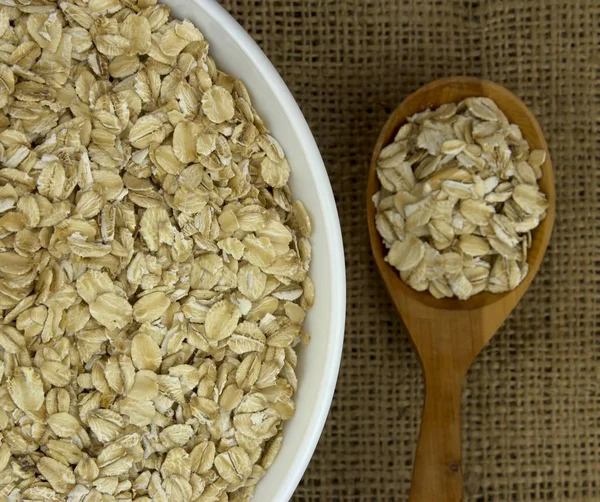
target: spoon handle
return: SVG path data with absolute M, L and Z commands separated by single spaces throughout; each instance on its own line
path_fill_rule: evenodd
M 425 403 L 414 466 L 410 502 L 462 502 L 463 498 L 461 435 L 461 393 L 463 374 L 459 375 L 437 365 L 429 368 L 424 365 L 425 381 Z

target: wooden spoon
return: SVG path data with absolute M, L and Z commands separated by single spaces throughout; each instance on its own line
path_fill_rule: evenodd
M 371 161 L 367 192 L 367 209 L 370 238 L 373 254 L 381 275 L 410 335 L 423 367 L 425 386 L 425 401 L 419 440 L 416 453 L 410 502 L 462 502 L 463 498 L 460 410 L 462 385 L 466 374 L 474 359 L 502 324 L 524 294 L 538 270 L 549 242 L 555 215 L 555 200 L 554 179 L 548 147 L 538 122 L 524 103 L 504 87 L 489 81 L 465 77 L 455 77 L 435 81 L 421 88 L 404 100 L 387 121 L 378 139 Z M 549 206 L 546 217 L 533 234 L 533 241 L 528 255 L 529 273 L 522 283 L 514 290 L 504 294 L 480 293 L 465 301 L 454 299 L 436 299 L 427 292 L 416 292 L 400 279 L 398 272 L 384 261 L 386 251 L 375 225 L 375 208 L 371 198 L 380 189 L 375 167 L 380 151 L 391 142 L 400 126 L 412 115 L 428 108 L 434 109 L 445 103 L 459 102 L 465 97 L 485 96 L 493 99 L 511 122 L 519 125 L 524 137 L 533 149 L 544 149 L 548 155 L 542 169 L 543 175 L 539 182 L 541 190 L 547 195 Z

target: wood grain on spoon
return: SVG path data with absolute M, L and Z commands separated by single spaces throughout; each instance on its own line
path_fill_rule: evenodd
M 554 179 L 549 151 L 541 129 L 534 116 L 522 101 L 504 87 L 489 81 L 466 77 L 457 77 L 435 81 L 419 89 L 403 101 L 386 123 L 378 139 L 371 162 L 367 190 L 367 213 L 371 246 L 376 263 L 387 288 L 405 324 L 422 364 L 425 383 L 425 402 L 419 440 L 415 459 L 410 502 L 461 502 L 463 497 L 460 413 L 461 390 L 465 376 L 474 359 L 498 329 L 520 300 L 538 271 L 550 239 L 555 215 Z M 412 115 L 430 108 L 434 109 L 445 103 L 456 103 L 467 97 L 487 96 L 495 101 L 511 123 L 518 125 L 532 149 L 544 149 L 547 154 L 539 184 L 541 191 L 546 194 L 549 205 L 546 217 L 534 231 L 532 244 L 528 254 L 529 273 L 517 288 L 504 294 L 480 293 L 464 301 L 453 298 L 436 299 L 427 292 L 416 292 L 400 279 L 398 272 L 384 261 L 386 250 L 375 225 L 375 208 L 371 198 L 379 189 L 376 166 L 381 149 L 391 142 L 400 126 Z

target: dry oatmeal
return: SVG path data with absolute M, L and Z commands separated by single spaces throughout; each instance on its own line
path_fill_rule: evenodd
M 531 151 L 518 126 L 510 123 L 495 103 L 487 98 L 468 98 L 457 104 L 445 104 L 435 110 L 426 110 L 411 117 L 399 130 L 392 143 L 381 150 L 377 165 L 377 173 L 382 189 L 373 197 L 377 212 L 376 226 L 388 250 L 385 260 L 398 270 L 402 279 L 415 290 L 427 291 L 437 298 L 456 296 L 462 300 L 483 291 L 502 293 L 517 287 L 528 273 L 527 254 L 532 239 L 531 233 L 545 217 L 548 203 L 538 184 L 547 153 L 541 149 Z
M 191 22 L 173 20 L 167 7 L 151 0 L 0 0 L 0 377 L 0 500 L 139 501 L 246 501 L 274 459 L 281 443 L 283 423 L 294 414 L 296 345 L 308 338 L 301 325 L 315 295 L 308 272 L 311 255 L 309 215 L 300 201 L 293 201 L 288 184 L 290 168 L 282 149 L 255 112 L 243 82 L 218 70 L 202 34 Z

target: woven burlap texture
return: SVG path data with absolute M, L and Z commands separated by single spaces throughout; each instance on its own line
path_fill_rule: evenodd
M 461 74 L 485 77 L 503 84 L 521 97 L 538 117 L 549 143 L 556 173 L 557 219 L 550 248 L 533 286 L 470 371 L 464 393 L 463 426 L 466 499 L 471 502 L 528 501 L 600 501 L 600 306 L 596 301 L 600 285 L 600 0 L 223 0 L 223 4 L 259 44 L 283 76 L 305 114 L 322 153 L 338 203 L 345 246 L 348 294 L 345 348 L 335 397 L 319 446 L 293 500 L 298 502 L 390 500 L 407 500 L 423 396 L 420 369 L 401 322 L 388 297 L 371 259 L 366 232 L 364 201 L 368 163 L 378 132 L 390 111 L 409 93 L 432 79 Z

